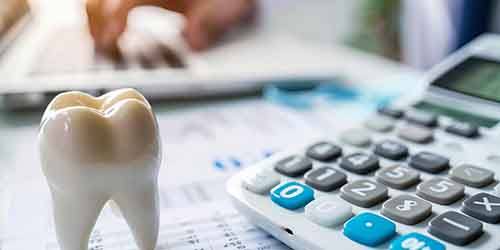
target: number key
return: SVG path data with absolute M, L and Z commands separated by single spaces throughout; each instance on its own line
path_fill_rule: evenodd
M 420 178 L 420 174 L 412 169 L 400 165 L 396 165 L 390 167 L 384 168 L 377 172 L 376 175 L 377 181 L 383 184 L 396 189 L 405 189 L 419 182 Z
M 312 161 L 307 158 L 302 156 L 295 155 L 286 158 L 276 163 L 275 168 L 276 171 L 284 175 L 291 177 L 297 177 L 302 175 L 310 169 L 312 168 Z
M 417 186 L 417 195 L 427 200 L 443 205 L 447 205 L 455 202 L 460 199 L 465 195 L 464 191 L 465 189 L 463 185 L 454 182 L 443 178 L 434 178 L 424 182 Z
M 354 173 L 361 174 L 366 174 L 371 172 L 379 168 L 379 162 L 378 158 L 374 156 L 361 153 L 355 153 L 350 155 L 343 157 L 340 163 L 340 167 Z
M 438 173 L 443 171 L 449 168 L 449 159 L 445 157 L 429 152 L 421 152 L 411 157 L 409 165 L 417 169 L 430 173 Z
M 352 182 L 346 185 L 341 188 L 341 198 L 353 204 L 363 207 L 367 208 L 375 205 L 387 199 L 388 195 L 388 191 L 386 187 L 380 184 L 367 180 L 360 180 Z
M 399 237 L 390 244 L 390 250 L 446 250 L 445 246 L 441 243 L 431 238 L 421 234 L 413 232 L 415 233 L 410 233 Z
M 374 153 L 380 156 L 393 160 L 401 160 L 407 157 L 408 155 L 408 148 L 404 145 L 395 141 L 387 140 L 380 143 L 379 143 L 375 146 Z
M 450 178 L 458 182 L 469 186 L 476 187 L 482 187 L 486 186 L 490 184 L 494 181 L 494 173 L 489 170 L 466 164 L 461 165 L 461 166 L 454 168 L 450 171 Z

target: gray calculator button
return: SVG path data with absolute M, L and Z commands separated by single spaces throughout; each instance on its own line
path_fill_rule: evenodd
M 412 169 L 399 165 L 395 165 L 379 170 L 376 174 L 377 181 L 383 184 L 396 189 L 406 189 L 420 181 L 420 174 Z
M 259 194 L 267 194 L 272 188 L 276 186 L 280 183 L 280 179 L 279 175 L 270 171 L 261 170 L 253 171 L 245 175 L 242 179 L 242 187 L 254 193 Z
M 434 178 L 424 182 L 417 186 L 417 195 L 427 200 L 443 205 L 447 205 L 455 202 L 460 199 L 465 195 L 464 190 L 465 190 L 464 186 L 460 184 L 447 179 L 441 178 Z
M 449 159 L 443 156 L 436 154 L 424 151 L 412 156 L 410 160 L 409 165 L 417 169 L 430 173 L 438 173 L 443 171 L 449 168 Z
M 351 206 L 345 202 L 339 199 L 335 199 L 330 197 L 324 197 L 316 199 L 305 206 L 305 216 L 310 220 L 320 225 L 327 227 L 332 227 L 337 226 L 342 224 L 350 218 L 351 218 L 353 214 Z
M 499 184 L 495 187 L 495 191 L 496 195 L 500 197 L 500 184 Z
M 469 186 L 476 187 L 482 187 L 486 186 L 490 184 L 494 181 L 494 174 L 492 171 L 482 168 L 467 164 L 465 164 L 458 167 L 454 168 L 450 171 L 450 178 L 458 182 Z
M 384 202 L 382 210 L 382 214 L 398 222 L 409 225 L 413 225 L 418 223 L 424 220 L 432 214 L 432 208 L 431 204 L 419 198 L 409 195 L 401 195 Z
M 361 174 L 366 174 L 376 170 L 379 168 L 379 159 L 375 156 L 362 153 L 355 153 L 350 155 L 343 157 L 340 163 L 340 167 L 354 173 Z
M 500 197 L 494 196 L 490 194 L 486 193 L 479 193 L 465 200 L 462 209 L 462 211 L 468 215 L 485 222 L 496 224 L 500 222 Z
M 305 157 L 297 155 L 295 155 L 286 158 L 276 163 L 275 168 L 276 171 L 284 175 L 291 177 L 297 177 L 302 175 L 306 172 L 312 168 L 312 161 L 309 159 Z
M 429 224 L 428 232 L 438 238 L 456 245 L 465 245 L 473 241 L 483 234 L 483 227 L 481 223 L 474 219 L 456 212 L 452 211 L 448 211 L 431 220 Z
M 398 132 L 398 136 L 402 139 L 412 142 L 422 144 L 429 143 L 433 141 L 433 134 L 432 130 L 422 127 L 421 127 L 409 125 L 402 127 Z
M 473 138 L 479 136 L 479 130 L 478 126 L 469 123 L 456 121 L 452 124 L 447 127 L 446 127 L 445 131 L 449 133 L 464 137 L 471 138 Z
M 311 158 L 320 161 L 331 161 L 337 159 L 342 154 L 342 150 L 340 147 L 333 144 L 329 142 L 320 142 L 310 146 L 307 150 L 306 155 Z
M 371 139 L 369 135 L 364 130 L 360 129 L 351 129 L 342 133 L 340 139 L 344 142 L 353 146 L 360 147 L 365 147 L 370 145 L 371 143 Z
M 375 146 L 374 153 L 385 158 L 387 158 L 393 160 L 401 160 L 407 157 L 409 153 L 408 149 L 409 148 L 404 145 L 400 143 L 390 140 L 386 140 L 379 143 Z
M 403 117 L 404 115 L 404 111 L 393 107 L 388 106 L 378 107 L 378 113 L 386 116 L 398 119 Z
M 367 180 L 358 180 L 341 187 L 341 197 L 345 200 L 355 205 L 366 208 L 371 207 L 387 199 L 388 195 L 388 191 L 386 187 L 380 184 Z
M 365 127 L 371 130 L 378 132 L 388 132 L 394 129 L 394 121 L 388 118 L 380 116 L 376 116 L 366 121 L 365 120 L 364 126 L 365 124 Z
M 310 172 L 306 173 L 305 178 L 306 184 L 318 190 L 328 192 L 336 189 L 344 185 L 347 181 L 347 176 L 343 173 L 330 167 L 321 167 L 311 170 Z
M 431 127 L 435 127 L 438 123 L 436 115 L 425 112 L 413 110 L 407 112 L 405 118 L 409 122 L 424 126 Z

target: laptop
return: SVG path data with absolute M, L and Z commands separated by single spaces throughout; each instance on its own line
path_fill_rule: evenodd
M 13 3 L 6 12 L 13 12 L 23 10 L 1 36 L 3 52 L 0 58 L 0 93 L 3 97 L 3 105 L 9 109 L 19 109 L 43 106 L 53 95 L 66 90 L 81 90 L 96 94 L 123 87 L 133 87 L 139 89 L 151 99 L 162 99 L 197 98 L 224 95 L 238 95 L 257 92 L 268 82 L 302 79 L 326 79 L 334 77 L 333 66 L 318 58 L 325 57 L 323 50 L 291 36 L 274 34 L 260 30 L 258 25 L 242 28 L 229 34 L 212 49 L 199 53 L 192 52 L 184 42 L 180 34 L 183 18 L 176 14 L 153 8 L 142 8 L 133 12 L 130 17 L 129 27 L 120 42 L 121 53 L 115 57 L 103 56 L 95 52 L 92 40 L 88 32 L 81 2 L 76 1 L 42 0 L 28 7 L 27 0 L 7 0 Z M 20 8 L 19 4 L 26 7 Z

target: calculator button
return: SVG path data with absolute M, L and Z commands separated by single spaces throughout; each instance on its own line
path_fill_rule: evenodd
M 479 193 L 465 200 L 463 206 L 462 211 L 468 215 L 480 220 L 490 223 L 496 224 L 500 222 L 500 198 L 486 193 Z
M 327 142 L 320 142 L 310 146 L 307 150 L 306 155 L 311 158 L 320 161 L 329 161 L 334 160 L 339 157 L 342 153 L 342 149 L 339 147 L 331 143 Z
M 478 136 L 479 135 L 479 131 L 478 126 L 468 123 L 463 122 L 459 122 L 457 121 L 446 127 L 445 131 L 452 134 L 458 135 L 464 137 L 473 138 Z
M 312 168 L 312 161 L 309 159 L 305 157 L 297 155 L 295 155 L 286 158 L 276 163 L 275 168 L 276 171 L 284 175 L 291 177 L 297 177 L 302 175 L 306 172 Z
M 306 173 L 305 178 L 306 184 L 318 190 L 328 192 L 336 189 L 347 183 L 347 176 L 343 173 L 330 167 L 322 167 L 311 170 L 310 172 Z
M 405 118 L 409 122 L 428 127 L 434 127 L 436 126 L 438 122 L 436 114 L 432 114 L 425 112 L 413 110 L 406 113 Z
M 417 186 L 417 195 L 427 200 L 443 205 L 447 205 L 455 202 L 460 199 L 465 195 L 464 192 L 465 189 L 463 185 L 457 183 L 443 178 L 434 178 L 424 182 Z
M 427 128 L 410 125 L 409 125 L 402 127 L 398 132 L 398 137 L 405 140 L 416 143 L 423 144 L 429 143 L 433 141 L 433 134 L 432 130 L 427 129 Z
M 443 156 L 428 152 L 421 152 L 411 157 L 409 165 L 417 169 L 430 173 L 438 173 L 443 171 L 449 168 L 449 159 Z
M 371 207 L 387 199 L 388 195 L 388 191 L 386 187 L 380 184 L 367 180 L 358 180 L 341 187 L 341 197 L 345 200 L 355 205 L 366 208 Z
M 258 170 L 249 173 L 242 178 L 242 184 L 244 188 L 254 193 L 259 194 L 266 194 L 274 187 L 280 183 L 280 177 L 276 174 L 270 171 Z
M 382 214 L 398 222 L 409 225 L 413 225 L 418 223 L 424 220 L 432 214 L 432 208 L 431 204 L 419 198 L 409 195 L 401 195 L 386 201 L 383 205 L 382 210 Z
M 406 234 L 399 237 L 395 240 L 391 242 L 390 246 L 390 250 L 446 250 L 445 246 L 441 243 L 431 238 L 426 236 L 419 233 L 414 232 L 412 233 Z
M 394 223 L 386 219 L 381 216 L 368 212 L 364 212 L 354 217 L 345 223 L 343 232 L 345 236 L 352 240 L 356 242 L 367 246 L 374 247 L 386 242 L 392 238 L 396 233 L 396 227 Z
M 343 157 L 340 163 L 340 167 L 354 173 L 361 174 L 366 174 L 376 170 L 379 168 L 379 159 L 375 156 L 362 153 L 355 153 L 350 155 Z
M 400 189 L 405 189 L 419 182 L 420 180 L 420 174 L 412 169 L 400 165 L 397 165 L 385 168 L 378 171 L 376 174 L 377 181 L 383 184 L 393 188 Z
M 340 139 L 344 142 L 353 146 L 360 147 L 365 147 L 370 145 L 371 144 L 371 140 L 370 136 L 366 133 L 366 131 L 359 129 L 350 129 L 341 134 Z
M 482 187 L 486 186 L 490 184 L 494 181 L 494 173 L 489 170 L 466 164 L 465 164 L 458 167 L 454 168 L 450 171 L 450 178 L 458 182 L 469 186 L 476 187 Z
M 498 184 L 495 188 L 496 195 L 500 197 L 500 184 Z
M 380 116 L 376 116 L 372 118 L 369 118 L 371 119 L 365 121 L 364 126 L 369 129 L 378 132 L 388 132 L 394 129 L 394 121 L 385 117 Z
M 403 117 L 404 115 L 404 111 L 400 110 L 401 109 L 394 108 L 387 106 L 383 106 L 385 107 L 381 107 L 378 109 L 378 113 L 386 116 L 398 119 Z
M 314 193 L 312 189 L 305 185 L 298 182 L 291 181 L 283 183 L 277 186 L 270 191 L 272 201 L 282 207 L 291 210 L 293 210 L 304 207 L 306 205 L 314 199 Z
M 308 219 L 317 224 L 327 227 L 334 227 L 342 224 L 353 216 L 352 207 L 348 204 L 341 200 L 336 199 L 328 197 L 324 197 L 315 200 L 308 204 L 305 208 L 305 215 Z
M 380 143 L 379 143 L 375 146 L 374 153 L 380 156 L 393 160 L 400 160 L 406 158 L 408 155 L 408 148 L 404 145 L 400 143 L 393 141 L 389 140 L 387 140 Z
M 483 228 L 482 224 L 478 221 L 474 219 L 456 212 L 452 211 L 448 211 L 431 220 L 429 224 L 428 232 L 438 238 L 456 245 L 465 245 L 471 242 L 479 237 L 483 232 Z

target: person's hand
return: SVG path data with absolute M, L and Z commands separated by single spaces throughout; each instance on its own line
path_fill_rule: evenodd
M 256 0 L 87 0 L 87 13 L 90 32 L 94 40 L 97 49 L 103 51 L 111 51 L 117 48 L 117 41 L 126 28 L 128 13 L 136 7 L 143 6 L 154 6 L 163 8 L 181 13 L 186 17 L 186 24 L 182 33 L 190 47 L 195 50 L 202 50 L 210 46 L 224 33 L 232 27 L 246 20 L 252 16 L 256 10 Z

